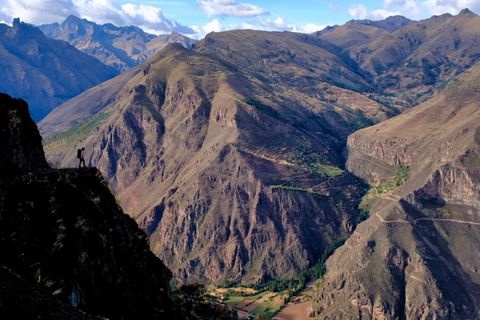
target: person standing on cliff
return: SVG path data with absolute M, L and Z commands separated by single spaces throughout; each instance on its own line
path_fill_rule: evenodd
M 85 147 L 83 147 L 77 150 L 77 157 L 79 160 L 79 168 L 86 168 L 86 164 L 85 162 L 84 155 Z

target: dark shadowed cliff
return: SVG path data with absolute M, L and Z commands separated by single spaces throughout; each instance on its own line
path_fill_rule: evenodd
M 0 142 L 2 149 L 0 156 L 0 245 L 2 252 L 0 263 L 2 282 L 0 289 L 0 314 L 4 319 L 22 315 L 27 317 L 44 315 L 49 318 L 74 317 L 76 312 L 70 304 L 90 314 L 116 319 L 159 319 L 174 318 L 169 293 L 170 272 L 159 259 L 150 252 L 145 233 L 139 230 L 134 220 L 122 212 L 97 169 L 77 169 L 54 170 L 47 165 L 44 157 L 39 133 L 29 115 L 26 102 L 1 94 L 0 99 Z M 10 313 L 15 307 L 19 309 L 15 314 Z M 42 304 L 51 305 L 51 309 L 46 309 Z M 22 288 L 15 288 L 16 284 L 22 284 Z M 84 318 L 79 313 L 77 319 Z

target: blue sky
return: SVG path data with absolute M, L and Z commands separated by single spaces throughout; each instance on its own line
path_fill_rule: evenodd
M 348 13 L 349 1 L 305 0 L 290 1 L 260 0 L 253 0 L 237 3 L 248 3 L 263 8 L 269 12 L 263 16 L 272 19 L 282 17 L 292 24 L 302 24 L 315 23 L 320 25 L 331 24 L 340 24 L 352 18 Z M 247 17 L 223 16 L 209 15 L 203 11 L 197 0 L 151 0 L 147 1 L 135 0 L 121 0 L 120 3 L 126 3 L 130 2 L 160 7 L 168 18 L 173 19 L 185 24 L 190 25 L 194 24 L 203 25 L 214 18 L 218 18 L 226 23 L 239 24 L 246 21 L 256 21 L 255 17 Z
M 378 20 L 393 15 L 400 14 L 412 19 L 420 19 L 443 13 L 457 14 L 460 10 L 467 7 L 476 12 L 480 12 L 480 0 L 0 0 L 0 21 L 10 22 L 13 17 L 19 17 L 24 21 L 35 24 L 39 24 L 63 21 L 68 15 L 72 14 L 99 23 L 112 23 L 118 25 L 136 25 L 151 33 L 166 33 L 177 31 L 199 39 L 209 32 L 243 28 L 303 32 L 308 33 L 317 31 L 328 25 L 342 24 L 351 19 L 369 19 Z

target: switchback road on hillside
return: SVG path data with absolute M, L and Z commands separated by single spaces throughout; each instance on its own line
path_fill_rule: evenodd
M 390 208 L 388 207 L 384 207 L 376 212 L 375 215 L 379 218 L 382 223 L 387 224 L 393 224 L 397 223 L 406 224 L 412 224 L 416 222 L 426 221 L 439 222 L 445 222 L 465 224 L 471 225 L 480 226 L 480 222 L 475 222 L 464 220 L 455 219 L 441 218 L 427 218 L 407 219 L 409 220 L 402 219 L 398 219 L 388 220 L 382 217 L 380 213 Z M 394 195 L 387 195 L 379 200 L 386 200 L 394 202 L 402 200 L 400 196 Z

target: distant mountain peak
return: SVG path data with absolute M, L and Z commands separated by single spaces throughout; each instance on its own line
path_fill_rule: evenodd
M 467 8 L 463 9 L 459 12 L 459 15 L 472 15 L 477 16 L 476 14 Z
M 110 66 L 122 72 L 145 61 L 170 42 L 179 42 L 187 48 L 191 48 L 195 41 L 176 32 L 166 35 L 158 36 L 148 33 L 136 26 L 117 26 L 111 23 L 101 24 L 71 15 L 61 24 L 46 24 L 39 27 L 47 36 L 54 39 L 66 41 L 85 53 L 93 56 L 105 64 Z
M 443 13 L 445 14 L 438 15 L 434 15 L 429 19 L 437 19 L 439 18 L 444 19 L 453 17 L 453 15 L 449 13 Z
M 384 21 L 397 21 L 408 22 L 412 22 L 413 20 L 407 18 L 401 15 L 393 15 L 395 16 L 390 16 L 383 20 Z
M 64 22 L 79 22 L 86 21 L 88 20 L 82 19 L 74 15 L 69 15 L 65 20 Z

